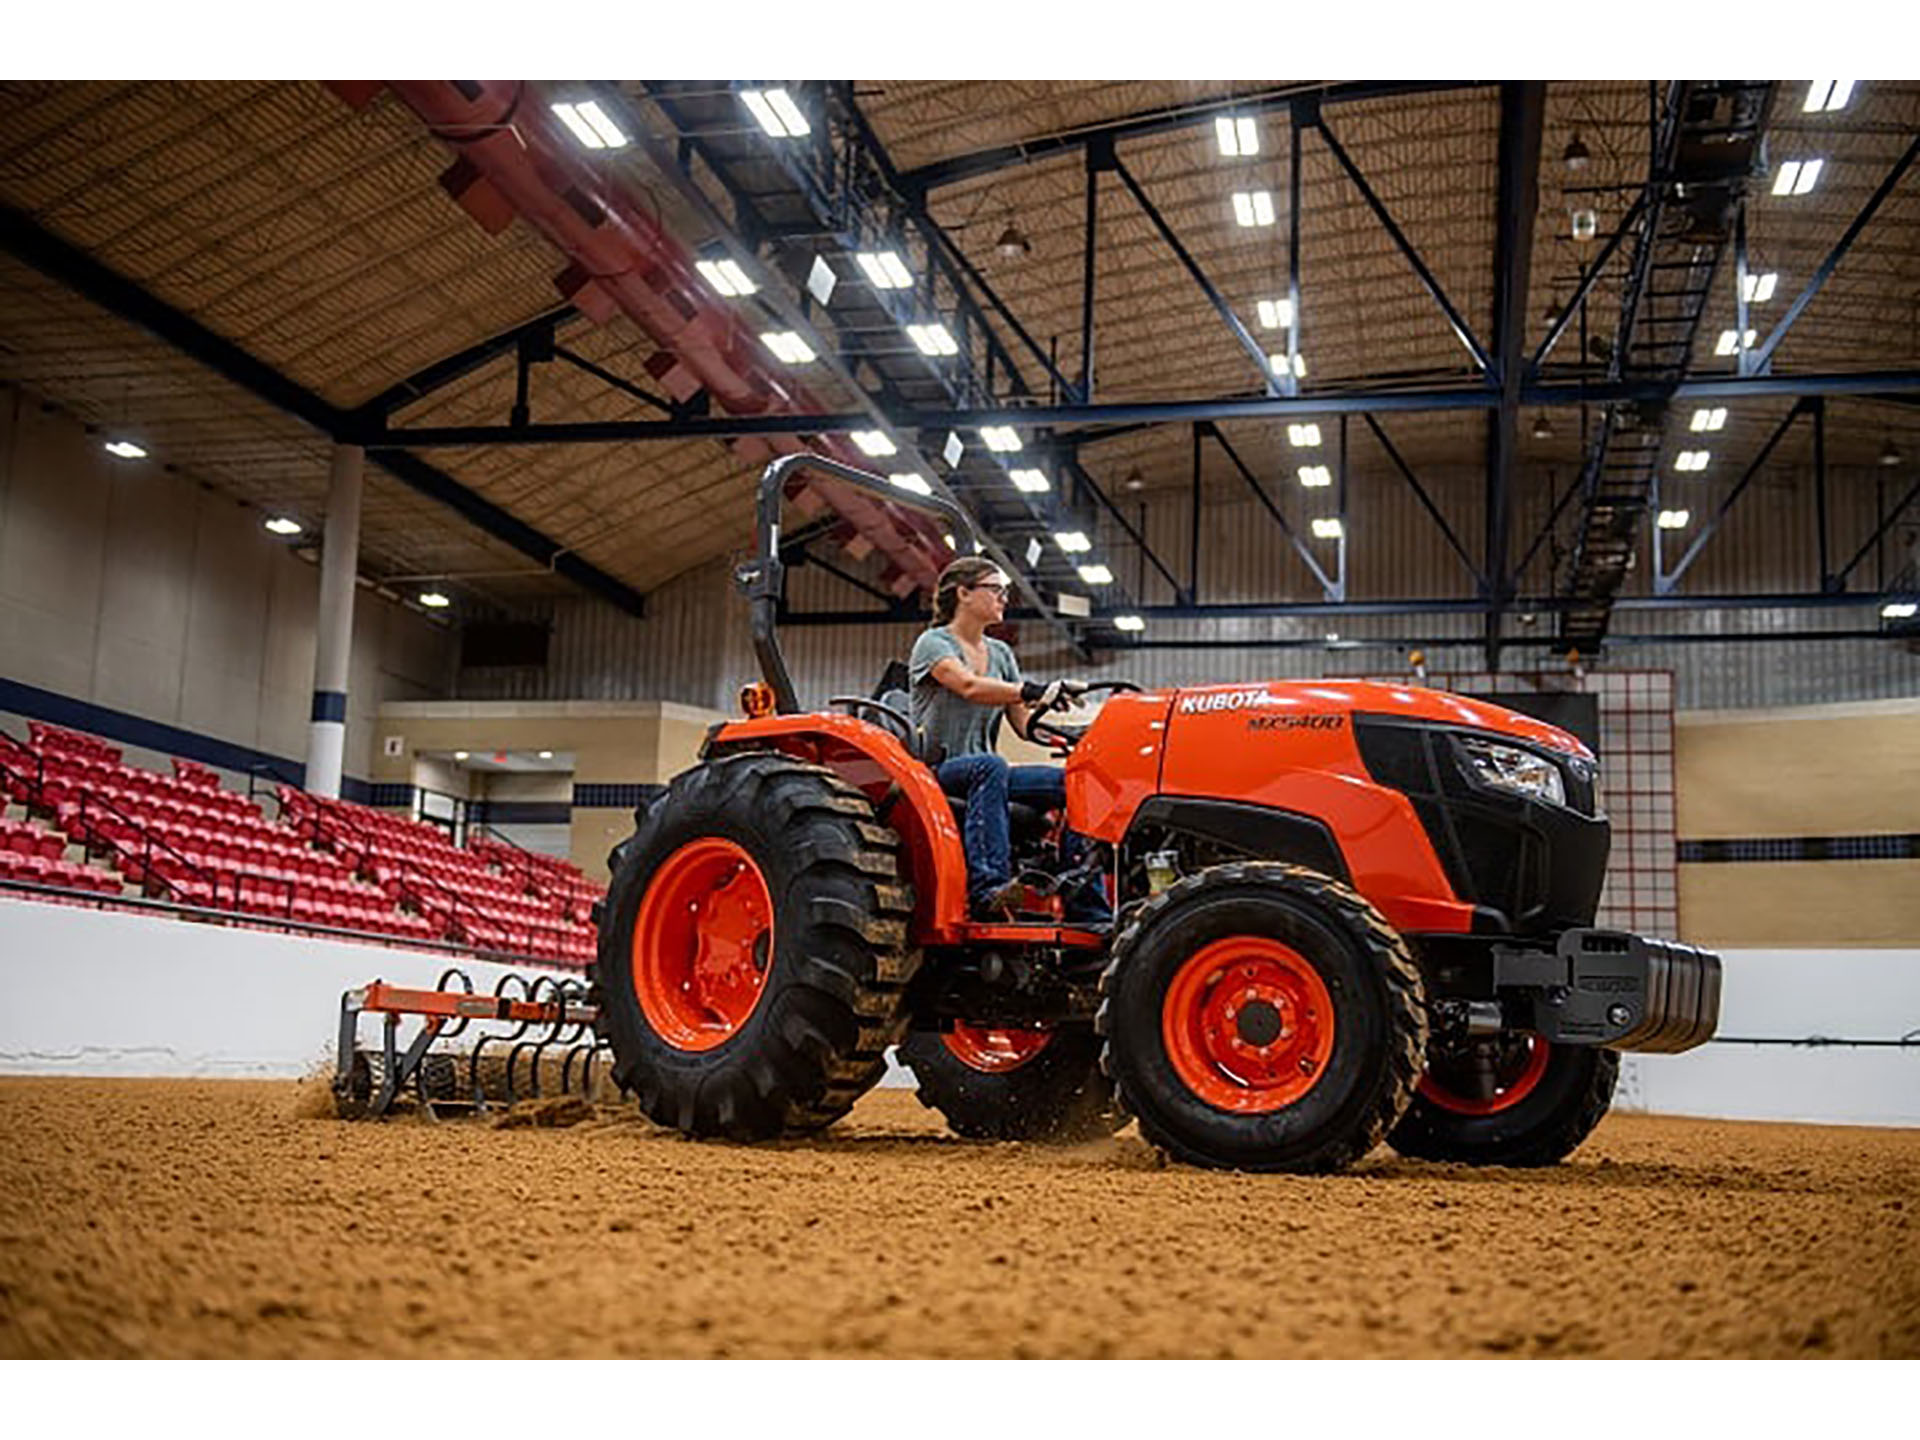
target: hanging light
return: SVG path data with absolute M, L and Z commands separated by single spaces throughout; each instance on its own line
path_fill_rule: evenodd
M 1532 437 L 1537 440 L 1544 440 L 1552 438 L 1554 432 L 1551 422 L 1546 414 L 1542 413 L 1536 417 L 1532 429 Z
M 1145 488 L 1145 482 L 1141 471 L 1137 466 L 1130 469 L 1123 482 L 1125 489 L 1129 492 L 1139 492 Z
M 1032 244 L 1014 220 L 1010 219 L 996 241 L 994 246 L 1001 257 L 1008 259 L 1021 259 L 1031 254 Z
M 1588 242 L 1595 238 L 1597 231 L 1597 212 L 1589 207 L 1579 207 L 1571 212 L 1571 233 L 1574 240 L 1580 242 Z
M 1591 162 L 1591 153 L 1576 133 L 1565 148 L 1562 156 L 1563 164 L 1568 171 L 1576 174 L 1585 170 Z
M 1890 436 L 1885 441 L 1876 461 L 1882 467 L 1895 467 L 1901 464 L 1903 459 L 1902 453 Z

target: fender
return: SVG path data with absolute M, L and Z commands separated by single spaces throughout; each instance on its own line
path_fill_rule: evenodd
M 962 943 L 968 921 L 965 854 L 961 834 L 945 795 L 930 769 L 912 756 L 892 732 L 849 715 L 797 713 L 716 724 L 701 749 L 702 760 L 745 751 L 772 750 L 828 768 L 868 797 L 881 819 L 899 834 L 915 897 L 913 943 L 931 945 Z

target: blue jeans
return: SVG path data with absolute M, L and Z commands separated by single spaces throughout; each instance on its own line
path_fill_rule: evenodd
M 1065 807 L 1064 772 L 1056 766 L 1011 764 L 997 754 L 985 753 L 949 758 L 936 767 L 936 776 L 944 792 L 966 800 L 963 840 L 968 866 L 969 899 L 976 907 L 1012 879 L 1009 804 L 1017 802 L 1045 811 Z M 1102 887 L 1095 880 L 1064 896 L 1066 920 L 1104 925 L 1113 918 Z M 1063 843 L 1063 859 L 1071 867 L 1086 854 L 1086 838 L 1068 830 Z

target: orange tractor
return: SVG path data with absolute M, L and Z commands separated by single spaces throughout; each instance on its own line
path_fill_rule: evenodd
M 1326 1171 L 1352 1164 L 1383 1139 L 1404 1155 L 1483 1164 L 1548 1165 L 1570 1153 L 1608 1110 L 1622 1050 L 1681 1052 L 1711 1038 L 1719 1010 L 1719 958 L 1682 944 L 1592 926 L 1610 846 L 1591 752 L 1563 730 L 1501 707 L 1416 687 L 1339 681 L 1218 686 L 1150 692 L 1116 681 L 1091 724 L 1035 723 L 1065 761 L 1065 813 L 1014 815 L 1016 862 L 1032 880 L 1033 911 L 1001 924 L 969 919 L 959 811 L 922 758 L 899 691 L 802 712 L 777 642 L 780 501 L 789 476 L 806 465 L 903 502 L 885 481 L 809 455 L 773 463 L 760 482 L 757 559 L 740 568 L 765 685 L 747 687 L 748 718 L 715 725 L 695 767 L 676 777 L 616 853 L 594 975 L 600 1034 L 611 1046 L 614 1076 L 655 1120 L 691 1135 L 756 1140 L 828 1126 L 883 1076 L 893 1046 L 927 1102 L 965 1137 L 1076 1141 L 1110 1134 L 1135 1117 L 1145 1138 L 1184 1163 L 1245 1170 Z M 1088 837 L 1093 864 L 1118 917 L 1110 933 L 1061 921 L 1063 829 Z M 968 535 L 963 517 L 937 498 L 917 502 Z

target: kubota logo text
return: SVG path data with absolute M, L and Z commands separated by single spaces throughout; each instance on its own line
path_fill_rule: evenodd
M 1184 714 L 1216 712 L 1275 706 L 1282 704 L 1282 700 L 1264 689 L 1247 690 L 1188 696 L 1179 701 L 1179 712 Z

